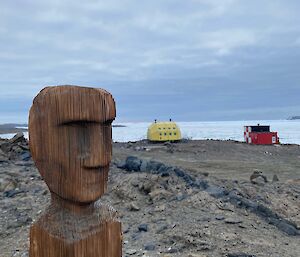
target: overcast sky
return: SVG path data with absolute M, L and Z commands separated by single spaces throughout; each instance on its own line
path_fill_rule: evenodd
M 300 1 L 296 0 L 155 0 L 148 1 L 134 0 L 85 1 L 80 0 L 15 0 L 7 1 L 1 0 L 0 8 L 0 121 L 26 121 L 28 110 L 35 95 L 46 85 L 69 84 L 103 87 L 112 93 L 116 99 L 118 121 L 150 121 L 155 118 L 162 119 L 172 118 L 182 121 L 258 119 L 279 119 L 300 114 Z

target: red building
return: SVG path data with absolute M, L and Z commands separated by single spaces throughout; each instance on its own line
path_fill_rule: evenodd
M 279 144 L 279 138 L 277 132 L 270 132 L 270 126 L 260 126 L 259 124 L 256 126 L 245 126 L 244 129 L 244 136 L 246 143 L 253 144 L 269 145 L 274 144 Z

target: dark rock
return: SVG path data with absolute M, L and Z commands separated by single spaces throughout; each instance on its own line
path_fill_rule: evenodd
M 34 165 L 34 162 L 30 160 L 26 161 L 22 160 L 24 161 L 16 161 L 14 164 L 17 166 L 29 167 Z
M 186 173 L 183 177 L 183 179 L 186 183 L 188 186 L 194 187 L 194 183 L 195 179 L 191 176 L 187 174 Z
M 165 224 L 165 225 L 160 226 L 157 230 L 156 233 L 158 233 L 158 234 L 162 232 L 167 229 L 168 229 L 169 226 Z
M 268 182 L 267 177 L 264 175 L 263 175 L 261 171 L 255 170 L 251 176 L 250 177 L 250 182 L 254 184 L 261 185 L 263 185 Z
M 175 168 L 174 170 L 175 174 L 179 177 L 184 177 L 185 173 L 184 171 L 178 168 Z
M 204 251 L 211 250 L 213 247 L 210 243 L 205 241 L 200 241 L 202 242 L 198 242 L 198 247 L 200 251 Z
M 193 186 L 194 184 L 194 187 L 205 190 L 209 187 L 208 181 L 204 180 L 200 180 L 198 178 L 195 182 L 194 180 Z
M 144 248 L 144 249 L 148 251 L 152 251 L 155 250 L 155 245 L 150 243 L 149 243 L 145 245 Z
M 163 163 L 151 160 L 151 161 L 143 160 L 132 156 L 127 157 L 124 169 L 132 171 L 138 171 L 149 172 L 153 174 L 161 174 L 161 176 L 169 176 L 173 173 L 184 181 L 188 187 L 196 188 L 207 191 L 212 196 L 216 198 L 220 198 L 227 202 L 229 202 L 239 208 L 244 208 L 253 213 L 263 218 L 269 223 L 274 225 L 279 229 L 290 235 L 299 235 L 300 231 L 296 225 L 281 217 L 270 209 L 262 204 L 261 202 L 268 204 L 264 199 L 257 198 L 247 199 L 248 196 L 243 194 L 240 190 L 234 189 L 230 191 L 222 187 L 214 185 L 210 185 L 209 181 L 193 177 L 184 170 L 180 168 L 167 166 Z M 152 202 L 158 199 L 168 199 L 169 196 L 162 190 L 152 193 L 151 188 L 148 191 L 145 186 L 143 186 L 138 188 L 148 194 L 153 194 L 150 195 Z M 261 179 L 263 183 L 267 183 L 267 178 L 259 171 L 255 171 L 250 178 L 251 182 L 255 184 Z M 242 222 L 237 220 L 233 221 L 229 219 L 225 223 L 236 224 Z M 181 196 L 177 199 L 181 200 Z
M 256 257 L 256 255 L 249 254 L 245 253 L 230 253 L 226 255 L 229 257 Z
M 148 225 L 146 224 L 140 224 L 138 227 L 139 232 L 147 232 L 148 230 Z
M 148 161 L 146 160 L 142 160 L 142 162 L 140 168 L 141 173 L 142 172 L 146 172 L 147 170 L 148 165 Z
M 44 187 L 38 186 L 39 185 L 35 186 L 36 187 L 32 188 L 32 192 L 35 194 L 40 193 L 40 192 L 44 193 L 45 189 L 44 191 Z
M 26 151 L 30 151 L 30 149 L 28 145 L 26 144 L 27 145 L 23 144 L 18 145 L 20 146 L 20 148 Z
M 29 224 L 33 221 L 32 220 L 30 217 L 26 216 L 22 216 L 20 217 L 15 221 L 7 226 L 7 229 L 16 228 L 17 228 L 28 225 Z
M 13 197 L 18 194 L 25 193 L 25 191 L 23 190 L 19 190 L 11 189 L 13 190 L 6 191 L 3 193 L 5 197 L 10 197 L 8 198 Z
M 300 235 L 300 233 L 299 229 L 297 229 L 296 225 L 292 224 L 289 224 L 287 221 L 283 220 L 275 224 L 279 229 L 289 235 L 294 236 Z
M 26 151 L 21 154 L 21 158 L 23 161 L 27 161 L 30 160 L 31 156 L 30 152 Z
M 235 218 L 227 218 L 223 221 L 225 221 L 225 223 L 230 224 L 237 224 L 242 223 L 242 220 Z
M 204 222 L 210 222 L 211 220 L 211 218 L 209 217 L 204 217 L 197 219 L 197 221 Z
M 214 218 L 217 220 L 224 220 L 226 218 L 222 215 L 218 215 Z
M 278 176 L 275 174 L 273 177 L 272 182 L 275 183 L 273 182 L 278 182 L 279 180 Z
M 25 224 L 27 224 L 31 222 L 32 222 L 32 218 L 27 216 L 22 216 L 18 218 L 18 222 Z
M 224 197 L 226 195 L 226 191 L 222 188 L 217 186 L 211 185 L 205 190 L 210 194 L 210 195 L 216 198 Z
M 167 166 L 160 162 L 155 161 L 153 160 L 149 161 L 132 156 L 128 156 L 124 164 L 122 162 L 117 165 L 118 168 L 125 169 L 129 171 L 134 171 L 139 172 L 137 171 L 145 172 L 149 172 L 153 174 L 159 174 L 163 177 L 165 177 L 170 176 L 170 172 L 174 169 L 171 167 Z
M 167 253 L 176 253 L 180 251 L 176 248 L 169 248 L 167 251 Z
M 169 166 L 164 166 L 164 170 L 163 168 L 160 168 L 159 174 L 160 173 L 162 177 L 166 177 L 171 175 L 171 174 L 174 170 L 174 168 Z
M 162 177 L 166 177 L 170 176 L 170 173 L 168 171 L 164 171 L 160 173 Z
M 131 238 L 133 239 L 131 240 L 137 241 L 135 240 L 140 240 L 141 236 L 139 233 L 134 233 Z
M 129 158 L 128 156 L 126 160 L 126 164 L 125 166 L 126 170 L 131 171 L 140 171 L 141 164 L 141 160 L 138 158 L 134 156 L 129 156 Z
M 230 202 L 238 207 L 242 208 L 242 207 L 247 209 L 259 216 L 271 224 L 275 226 L 280 230 L 288 234 L 288 235 L 295 236 L 300 235 L 300 231 L 297 227 L 297 225 L 281 217 L 276 213 L 267 207 L 261 204 L 254 202 L 239 195 L 238 195 L 236 191 L 232 191 L 228 193 L 229 199 Z
M 161 164 L 158 169 L 159 170 L 157 170 L 159 174 L 160 172 L 160 174 L 164 172 L 169 168 L 163 164 Z
M 117 168 L 124 169 L 126 169 L 126 161 L 120 161 L 122 162 L 117 162 L 116 164 Z
M 157 171 L 162 167 L 160 166 L 164 166 L 164 165 L 163 163 L 151 160 L 151 161 L 148 162 L 147 167 L 147 171 Z

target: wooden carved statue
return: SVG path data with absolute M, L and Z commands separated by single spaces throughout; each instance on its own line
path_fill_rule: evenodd
M 115 104 L 111 94 L 104 90 L 91 88 L 72 86 L 58 86 L 44 88 L 34 99 L 29 116 L 29 137 L 32 156 L 41 175 L 48 186 L 51 193 L 51 203 L 39 220 L 32 225 L 30 232 L 30 257 L 122 257 L 121 223 L 118 219 L 116 211 L 111 207 L 102 203 L 99 199 L 105 192 L 108 178 L 109 165 L 112 153 L 111 124 L 115 117 Z

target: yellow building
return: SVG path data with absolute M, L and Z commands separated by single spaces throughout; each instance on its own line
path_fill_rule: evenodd
M 177 124 L 176 123 L 171 121 L 167 122 L 156 122 L 156 121 L 150 125 L 148 129 L 147 135 L 147 139 L 151 141 L 176 141 L 181 140 L 181 133 L 179 128 Z

